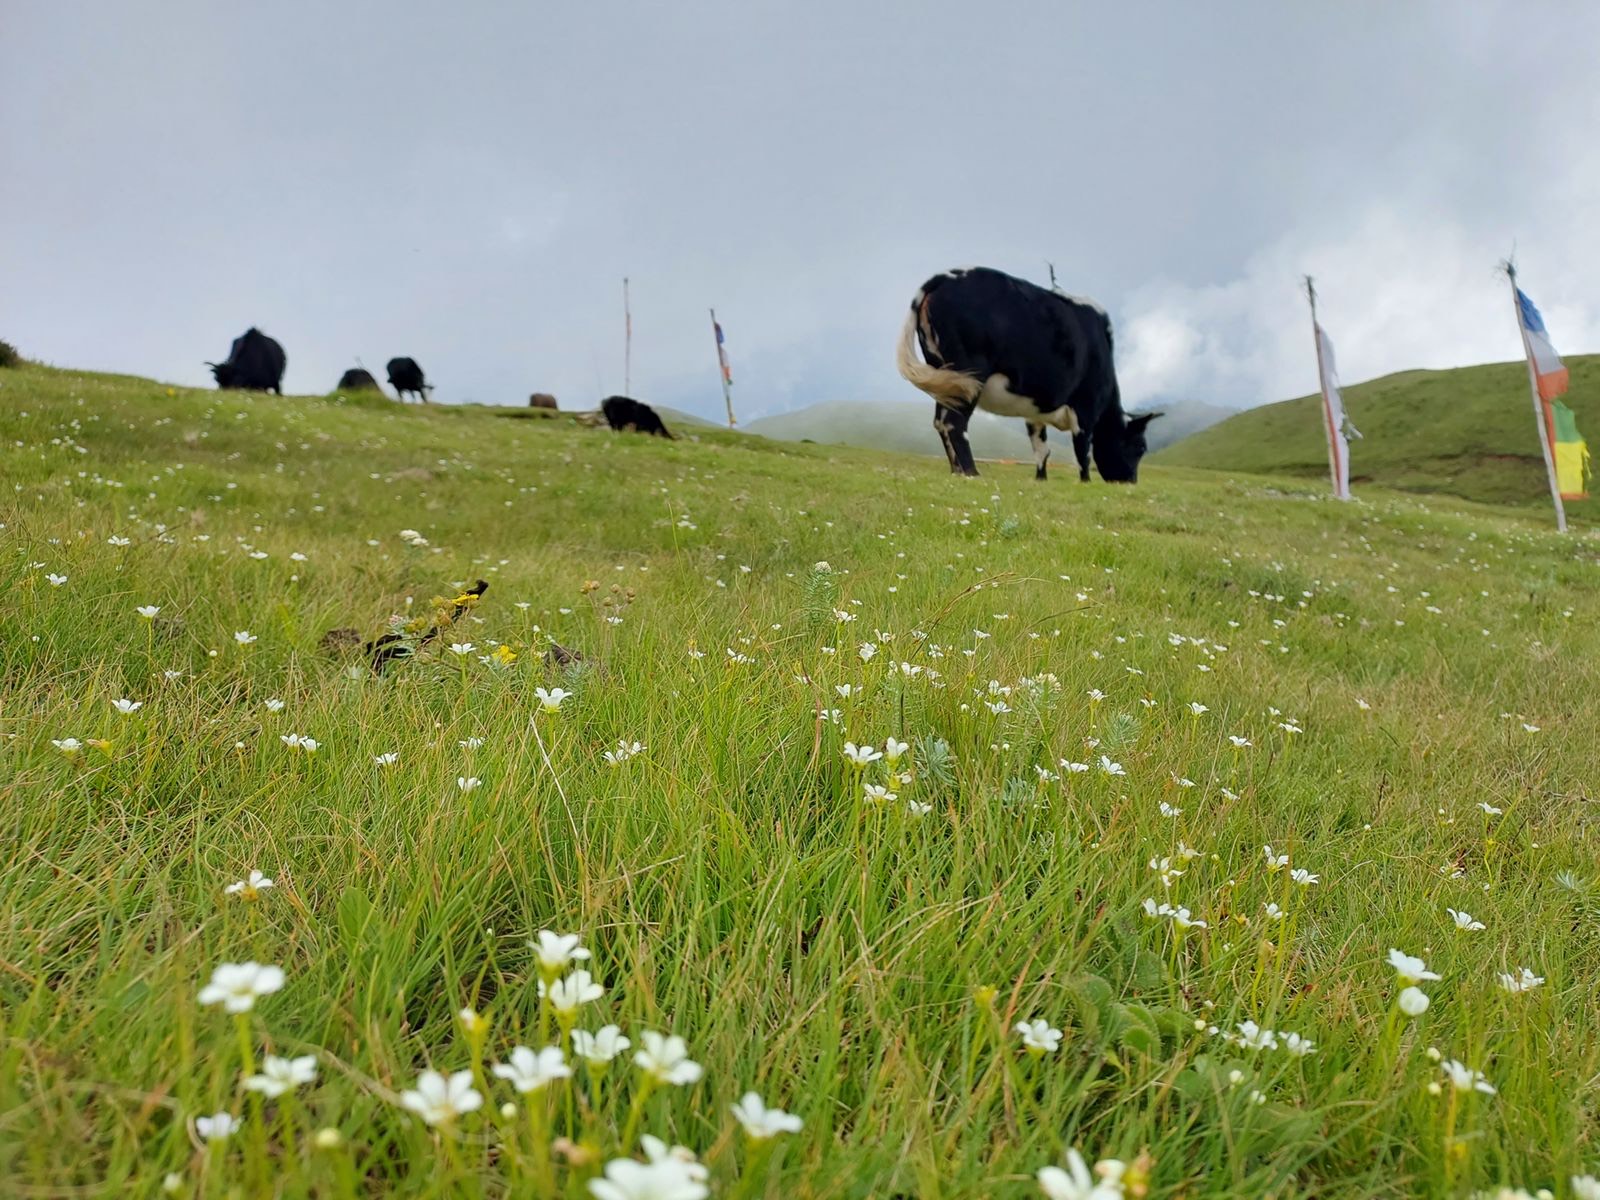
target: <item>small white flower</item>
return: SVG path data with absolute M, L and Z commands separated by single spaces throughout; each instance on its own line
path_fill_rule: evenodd
M 1277 922 L 1280 922 L 1285 919 L 1286 913 L 1282 910 L 1278 904 L 1269 902 L 1263 906 L 1263 912 L 1267 919 Z
M 236 643 L 240 645 L 248 645 L 254 643 L 257 639 L 256 635 L 246 630 L 244 631 L 236 631 L 233 636 Z
M 1479 1071 L 1469 1067 L 1457 1060 L 1444 1060 L 1440 1065 L 1447 1080 L 1456 1091 L 1475 1091 L 1488 1095 L 1496 1095 L 1496 1090 Z
M 1174 806 L 1165 801 L 1159 802 L 1159 810 L 1162 816 L 1170 818 L 1174 818 L 1182 815 L 1183 809 Z
M 471 750 L 481 748 L 484 743 L 484 738 L 477 736 L 471 736 L 465 739 L 458 740 L 458 746 L 464 749 Z
M 131 540 L 126 537 L 114 535 L 107 539 L 107 544 L 119 547 L 125 547 L 131 544 Z
M 510 1054 L 508 1063 L 495 1064 L 492 1068 L 494 1076 L 508 1081 L 518 1093 L 525 1094 L 533 1092 L 556 1080 L 572 1076 L 572 1070 L 565 1062 L 562 1050 L 557 1046 L 547 1046 L 536 1052 L 524 1046 L 516 1046 Z
M 1478 807 L 1487 815 L 1493 816 L 1502 814 L 1504 810 L 1484 802 L 1479 802 Z
M 1252 747 L 1253 743 L 1248 738 L 1236 735 L 1229 735 L 1229 740 L 1236 749 Z
M 1272 1050 L 1278 1047 L 1277 1035 L 1273 1030 L 1261 1028 L 1256 1022 L 1248 1020 L 1237 1025 L 1238 1033 L 1233 1040 L 1243 1048 L 1253 1050 Z
M 225 1111 L 220 1111 L 212 1115 L 197 1117 L 195 1122 L 196 1130 L 200 1137 L 208 1141 L 220 1141 L 226 1139 L 239 1129 L 240 1123 L 238 1119 Z
M 1084 773 L 1090 770 L 1089 764 L 1062 759 L 1058 761 L 1058 766 L 1063 770 L 1069 773 Z
M 1062 1031 L 1053 1027 L 1046 1020 L 1035 1020 L 1031 1022 L 1021 1021 L 1014 1026 L 1014 1032 L 1019 1034 L 1023 1045 L 1031 1054 L 1038 1055 L 1053 1053 L 1059 1049 L 1063 1036 Z
M 1600 1200 L 1600 1180 L 1591 1174 L 1581 1176 L 1572 1176 L 1570 1180 L 1570 1187 L 1574 1200 Z
M 571 1036 L 574 1053 L 592 1064 L 602 1064 L 610 1062 L 632 1045 L 631 1040 L 621 1034 L 619 1027 L 613 1024 L 604 1026 L 596 1032 L 573 1029 Z
M 244 963 L 222 963 L 214 970 L 209 983 L 198 992 L 198 1003 L 209 1006 L 220 1003 L 226 1012 L 237 1014 L 250 1011 L 258 998 L 279 991 L 285 983 L 285 975 L 281 968 L 249 961 Z
M 878 803 L 890 801 L 898 798 L 898 794 L 881 785 L 867 784 L 864 787 L 864 799 Z
M 606 751 L 603 756 L 605 762 L 609 765 L 615 766 L 641 753 L 644 748 L 643 744 L 636 740 L 631 742 L 621 739 L 614 750 Z
M 783 1133 L 798 1133 L 804 1124 L 800 1117 L 786 1112 L 780 1108 L 768 1108 L 756 1092 L 746 1092 L 738 1102 L 730 1106 L 730 1110 L 749 1137 L 755 1140 L 766 1140 Z
M 1391 948 L 1386 959 L 1403 983 L 1414 984 L 1424 981 L 1439 981 L 1442 977 L 1436 973 L 1429 971 L 1422 959 L 1407 954 L 1397 949 Z
M 295 733 L 280 735 L 280 740 L 287 748 L 309 754 L 315 753 L 319 747 L 319 743 L 313 738 Z
M 315 1079 L 317 1072 L 317 1058 L 313 1055 L 286 1058 L 270 1055 L 265 1056 L 261 1073 L 251 1076 L 245 1080 L 243 1085 L 246 1089 L 259 1092 L 268 1098 L 275 1098 Z
M 1086 693 L 1091 703 L 1098 703 L 1106 698 L 1106 694 L 1101 691 L 1097 688 L 1090 688 Z
M 226 895 L 242 895 L 249 899 L 255 899 L 260 891 L 266 890 L 275 886 L 274 880 L 258 870 L 252 868 L 246 880 L 240 880 L 226 886 L 224 890 Z
M 464 656 L 471 653 L 476 648 L 474 643 L 468 642 L 464 643 L 450 643 L 449 650 L 458 656 Z
M 68 737 L 63 739 L 51 739 L 51 745 L 62 754 L 70 757 L 81 752 L 82 744 L 76 737 Z
M 1497 975 L 1500 985 L 1505 991 L 1515 994 L 1529 991 L 1545 983 L 1545 978 L 1537 975 L 1527 967 L 1520 967 L 1513 974 L 1501 973 Z
M 862 745 L 858 747 L 854 742 L 846 741 L 843 752 L 847 760 L 858 768 L 863 768 L 875 761 L 882 759 L 883 755 L 873 747 L 869 745 Z
M 1191 701 L 1188 706 L 1191 713 L 1197 717 L 1209 711 L 1209 707 L 1201 703 Z
M 1290 860 L 1288 855 L 1275 855 L 1270 845 L 1264 845 L 1263 849 L 1267 870 L 1274 873 L 1283 869 L 1288 866 Z
M 598 999 L 604 992 L 603 986 L 595 982 L 590 972 L 584 969 L 576 969 L 568 976 L 548 985 L 541 979 L 538 983 L 538 993 L 540 997 L 548 1000 L 554 1010 L 562 1014 L 570 1015 L 575 1013 L 580 1005 Z
M 1280 1033 L 1282 1048 L 1295 1057 L 1305 1057 L 1315 1052 L 1316 1047 L 1314 1042 L 1296 1033 L 1290 1032 Z
M 885 738 L 883 756 L 886 762 L 891 765 L 897 763 L 909 748 L 909 743 L 898 741 L 892 736 Z
M 1447 907 L 1446 911 L 1450 914 L 1457 928 L 1464 931 L 1478 931 L 1486 928 L 1483 922 L 1474 919 L 1470 913 Z
M 1168 914 L 1175 925 L 1181 928 L 1207 928 L 1207 922 L 1193 917 L 1190 910 L 1186 907 L 1179 907 Z
M 1397 1002 L 1400 1009 L 1406 1016 L 1413 1017 L 1419 1016 L 1429 1007 L 1430 1001 L 1429 997 L 1416 986 L 1412 985 L 1403 989 L 1399 995 Z
M 907 806 L 908 812 L 915 816 L 919 817 L 928 815 L 932 810 L 932 803 L 922 802 L 914 800 L 907 800 Z
M 658 1161 L 642 1163 L 630 1158 L 613 1159 L 605 1165 L 603 1178 L 591 1179 L 588 1183 L 589 1194 L 597 1200 L 705 1200 L 710 1194 L 698 1164 L 665 1157 Z
M 395 752 L 387 752 L 374 757 L 374 764 L 381 768 L 386 768 L 391 767 L 397 764 L 399 760 L 399 755 Z
M 666 1036 L 646 1029 L 640 1034 L 644 1046 L 634 1056 L 634 1063 L 660 1083 L 683 1086 L 693 1084 L 702 1076 L 702 1066 L 687 1057 L 687 1046 L 683 1039 L 675 1035 Z
M 1108 776 L 1125 776 L 1127 773 L 1122 764 L 1113 761 L 1109 756 L 1102 754 L 1099 758 L 1099 764 L 1103 773 Z
M 268 699 L 263 703 L 268 712 L 275 714 L 281 712 L 285 706 L 285 702 L 280 699 Z
M 588 960 L 591 956 L 590 951 L 582 946 L 580 934 L 559 934 L 547 929 L 538 931 L 535 940 L 530 940 L 527 944 L 534 952 L 541 974 L 556 975 L 577 961 Z
M 542 687 L 535 687 L 535 693 L 540 703 L 542 711 L 546 713 L 555 713 L 559 711 L 564 701 L 570 697 L 571 693 L 559 687 L 547 690 Z
M 1314 874 L 1303 868 L 1293 868 L 1290 873 L 1291 880 L 1297 885 L 1304 887 L 1316 884 L 1320 881 L 1320 876 Z
M 400 1102 L 402 1106 L 418 1115 L 429 1125 L 441 1125 L 449 1123 L 459 1116 L 477 1110 L 483 1104 L 483 1097 L 474 1089 L 472 1071 L 465 1070 L 452 1073 L 448 1078 L 433 1069 L 420 1074 L 416 1088 L 401 1092 Z
M 130 700 L 125 698 L 120 698 L 112 702 L 112 707 L 121 715 L 131 715 L 138 712 L 143 706 L 143 702 Z
M 1042 1193 L 1049 1200 L 1119 1200 L 1124 1194 L 1121 1178 L 1126 1168 L 1119 1160 L 1104 1160 L 1096 1164 L 1092 1176 L 1081 1154 L 1074 1147 L 1067 1151 L 1067 1169 L 1049 1166 L 1040 1169 L 1036 1175 Z
M 151 605 L 143 605 L 137 607 L 135 611 L 142 617 L 148 620 L 152 620 L 158 615 L 161 610 L 159 606 Z
M 46 574 L 47 581 L 54 587 L 62 587 L 68 580 L 68 576 L 54 573 Z
M 482 781 L 480 778 L 471 776 L 458 776 L 456 781 L 459 792 L 468 793 L 475 790 L 482 785 Z

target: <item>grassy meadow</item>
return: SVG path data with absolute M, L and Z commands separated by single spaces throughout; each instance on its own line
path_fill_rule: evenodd
M 1453 495 L 1489 503 L 1551 507 L 1528 386 L 1527 363 L 1519 361 L 1440 370 L 1409 370 L 1341 388 L 1350 418 L 1364 436 L 1351 442 L 1351 481 L 1357 489 L 1369 484 L 1418 493 Z M 1327 479 L 1328 461 L 1318 394 L 1246 410 L 1153 455 L 1152 461 L 1168 465 L 1286 475 L 1308 480 Z M 1575 413 L 1581 433 L 1600 447 L 1600 355 L 1572 355 L 1566 359 L 1572 387 L 1563 400 Z M 1595 501 L 1568 501 L 1568 519 L 1576 525 L 1594 526 Z
M 1323 499 L 1323 483 L 1151 467 L 1137 489 L 1077 484 L 1060 446 L 1055 480 L 1038 486 L 1029 463 L 965 481 L 924 459 L 703 432 L 672 443 L 478 411 L 172 389 L 148 381 L 26 366 L 0 372 L 0 907 L 0 1194 L 8 1196 L 796 1198 L 1329 1197 L 1600 1194 L 1600 1074 L 1599 541 L 1552 533 L 1546 513 L 1364 489 L 1345 506 Z M 334 628 L 399 632 L 415 653 L 376 677 L 360 650 L 322 644 Z M 750 1091 L 794 1121 L 730 1111 Z M 591 957 L 565 961 L 565 947 L 538 933 L 576 934 Z

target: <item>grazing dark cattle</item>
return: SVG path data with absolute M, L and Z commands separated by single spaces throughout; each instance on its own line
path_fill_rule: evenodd
M 607 423 L 613 430 L 638 432 L 675 440 L 655 411 L 647 405 L 631 398 L 620 396 L 610 396 L 601 403 L 601 411 Z
M 389 382 L 395 389 L 398 397 L 403 403 L 407 393 L 413 393 L 424 403 L 428 402 L 433 386 L 425 381 L 423 371 L 414 359 L 407 357 L 397 357 L 388 361 L 386 369 Z
M 376 379 L 366 370 L 358 367 L 346 370 L 340 377 L 336 390 L 341 391 L 350 391 L 368 389 L 382 391 Z
M 282 378 L 286 365 L 286 356 L 280 344 L 252 326 L 243 335 L 233 340 L 228 358 L 221 364 L 209 362 L 204 364 L 211 369 L 218 387 L 224 389 L 269 390 L 282 395 Z
M 532 393 L 528 402 L 530 407 L 555 411 L 559 411 L 559 406 L 556 398 L 552 395 L 545 393 Z
M 1134 482 L 1146 446 L 1144 429 L 1155 413 L 1128 419 L 1123 412 L 1113 362 L 1112 333 L 1108 317 L 1096 304 L 1050 291 L 990 268 L 952 270 L 928 280 L 913 298 L 896 357 L 901 375 L 936 400 L 934 422 L 954 473 L 977 476 L 966 430 L 976 408 L 1025 419 L 1040 481 L 1046 478 L 1046 426 L 1073 434 L 1084 480 L 1090 448 L 1102 478 L 1109 482 Z

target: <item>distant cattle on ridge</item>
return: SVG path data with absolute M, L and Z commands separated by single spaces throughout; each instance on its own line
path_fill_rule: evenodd
M 898 348 L 897 363 L 902 376 L 936 400 L 934 425 L 943 443 L 953 473 L 978 475 L 966 433 L 973 411 L 979 409 L 1024 419 L 1034 452 L 1037 479 L 1046 479 L 1046 426 L 1073 434 L 1082 479 L 1087 479 L 1090 449 L 1102 478 L 1109 482 L 1136 482 L 1139 461 L 1146 451 L 1145 427 L 1159 412 L 1128 418 L 1122 410 L 1113 360 L 1112 331 L 1107 313 L 1091 301 L 1067 296 L 986 267 L 952 270 L 930 278 L 914 296 Z
M 658 415 L 650 406 L 628 397 L 610 396 L 601 403 L 601 411 L 607 424 L 615 431 L 633 431 L 675 440 Z
M 555 396 L 545 393 L 532 393 L 529 398 L 529 407 L 555 411 L 559 411 L 559 405 Z
M 341 391 L 349 391 L 365 389 L 381 391 L 378 381 L 367 371 L 363 368 L 358 367 L 346 370 L 340 377 L 336 390 Z
M 422 370 L 418 363 L 410 357 L 397 357 L 388 361 L 386 369 L 389 382 L 395 389 L 398 397 L 403 403 L 407 393 L 413 393 L 424 403 L 428 402 L 433 386 L 426 381 Z
M 272 391 L 282 395 L 282 379 L 286 365 L 286 355 L 279 343 L 253 326 L 233 341 L 227 359 L 221 363 L 206 362 L 219 388 Z

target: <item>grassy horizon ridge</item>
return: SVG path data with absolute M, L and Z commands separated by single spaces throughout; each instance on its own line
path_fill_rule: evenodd
M 1326 499 L 1322 480 L 1150 465 L 1134 489 L 1032 479 L 1032 463 L 957 479 L 928 459 L 694 429 L 675 443 L 478 410 L 253 396 L 25 365 L 1 372 L 0 615 L 0 859 L 0 1174 L 19 1195 L 644 1197 L 647 1175 L 689 1197 L 937 1198 L 1086 1195 L 1039 1171 L 1113 1160 L 1094 1198 L 1461 1196 L 1504 1187 L 1582 1195 L 1572 1177 L 1600 1172 L 1600 1016 L 1592 992 L 1600 964 L 1600 721 L 1591 694 L 1600 647 L 1600 542 L 1551 532 L 1536 511 L 1362 487 L 1349 505 Z M 361 653 L 325 644 L 333 629 L 399 633 L 416 652 L 377 677 Z M 237 1014 L 205 1000 L 220 964 L 278 966 Z M 632 1046 L 607 1061 L 581 1059 L 572 1034 L 615 1024 Z M 577 935 L 590 957 L 549 966 L 528 943 L 544 930 Z M 559 1047 L 571 1076 L 513 1071 L 515 1047 Z M 750 1091 L 803 1123 L 764 1139 L 740 1098 Z M 310 1060 L 277 1096 L 247 1085 L 271 1056 Z M 645 1135 L 698 1156 L 653 1163 Z M 645 1033 L 683 1037 L 686 1069 Z M 452 620 L 457 596 L 479 578 L 489 590 Z M 422 1077 L 462 1073 L 446 1097 Z
M 1530 398 L 1525 360 L 1438 370 L 1405 370 L 1341 388 L 1347 413 L 1363 436 L 1350 442 L 1352 489 L 1372 485 L 1409 492 L 1449 495 L 1495 504 L 1549 505 L 1550 497 Z M 1147 461 L 1154 464 L 1327 479 L 1328 459 L 1318 393 L 1245 410 L 1152 454 Z M 1600 355 L 1567 356 L 1571 388 L 1561 400 L 1575 412 L 1580 433 L 1600 438 Z M 1594 523 L 1591 500 L 1568 501 L 1569 515 L 1586 524 Z

